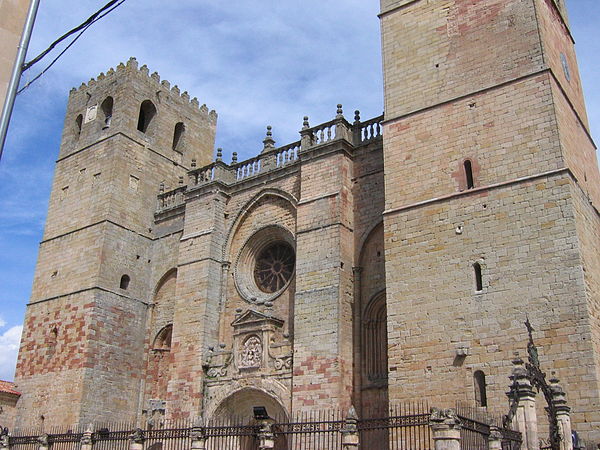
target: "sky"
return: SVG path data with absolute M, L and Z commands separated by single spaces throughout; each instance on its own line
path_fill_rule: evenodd
M 134 56 L 149 68 L 219 113 L 216 147 L 224 148 L 225 162 L 235 150 L 242 161 L 261 152 L 266 125 L 271 125 L 278 146 L 298 140 L 303 116 L 308 115 L 312 125 L 333 119 L 338 102 L 343 104 L 346 117 L 352 121 L 354 109 L 360 109 L 362 118 L 367 119 L 381 114 L 383 109 L 378 0 L 263 0 L 259 1 L 239 0 L 127 0 L 122 6 L 90 29 L 44 76 L 18 97 L 0 167 L 0 379 L 12 380 L 26 303 L 29 299 L 39 243 L 42 235 L 55 161 L 57 157 L 69 90 Z M 570 0 L 567 4 L 578 56 L 592 133 L 597 140 L 600 135 L 600 86 L 595 79 L 600 70 L 599 0 Z M 28 57 L 35 56 L 57 37 L 81 22 L 108 0 L 41 0 Z M 24 81 L 31 79 L 46 64 L 46 59 L 26 73 Z

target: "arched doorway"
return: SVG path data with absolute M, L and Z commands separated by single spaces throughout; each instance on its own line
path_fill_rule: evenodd
M 216 409 L 211 420 L 216 424 L 225 424 L 231 426 L 248 426 L 259 425 L 259 421 L 254 418 L 254 407 L 264 407 L 270 417 L 276 422 L 284 422 L 288 420 L 288 415 L 285 409 L 276 398 L 260 390 L 253 388 L 244 388 L 232 394 L 223 400 Z M 230 450 L 228 448 L 239 450 L 259 450 L 258 441 L 254 436 L 240 436 L 236 442 L 229 442 L 220 446 L 219 448 Z M 278 433 L 276 427 L 273 431 L 276 435 L 274 450 L 287 450 L 288 446 L 286 436 Z

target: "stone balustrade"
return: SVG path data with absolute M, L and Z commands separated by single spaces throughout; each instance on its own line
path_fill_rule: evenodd
M 266 147 L 259 155 L 238 163 L 236 153 L 231 164 L 223 163 L 220 148 L 215 162 L 200 168 L 193 168 L 188 173 L 188 185 L 179 187 L 165 192 L 163 185 L 158 196 L 158 203 L 157 214 L 183 205 L 185 201 L 185 191 L 217 181 L 229 185 L 245 181 L 270 171 L 277 170 L 296 164 L 300 159 L 302 153 L 320 146 L 344 140 L 357 147 L 381 140 L 383 115 L 361 122 L 358 111 L 355 114 L 355 120 L 352 125 L 343 117 L 341 106 L 339 104 L 336 118 L 327 122 L 311 127 L 305 116 L 300 140 L 284 146 L 275 148 Z
M 160 189 L 164 192 L 160 192 L 157 197 L 158 199 L 158 210 L 162 211 L 175 208 L 184 204 L 185 202 L 184 194 L 188 186 L 180 186 L 172 190 L 165 192 L 162 184 Z

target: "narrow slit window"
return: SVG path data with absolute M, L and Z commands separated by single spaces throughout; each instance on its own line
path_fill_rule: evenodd
M 149 129 L 149 126 L 153 119 L 156 114 L 156 108 L 153 103 L 149 100 L 145 100 L 141 105 L 139 115 L 137 129 L 143 133 L 147 133 Z
M 183 141 L 185 130 L 185 126 L 183 122 L 180 122 L 175 125 L 173 139 L 172 149 L 175 151 L 182 152 L 183 145 Z
M 464 167 L 466 184 L 466 188 L 469 189 L 473 189 L 474 187 L 474 182 L 472 168 L 472 164 L 470 160 L 465 160 L 464 163 Z
M 120 282 L 120 289 L 127 290 L 129 286 L 130 281 L 130 277 L 126 274 L 122 276 Z
M 487 407 L 487 393 L 486 378 L 484 372 L 480 370 L 475 371 L 473 376 L 474 380 L 475 399 L 477 406 L 483 407 Z
M 483 287 L 482 276 L 482 272 L 481 265 L 478 263 L 474 263 L 473 266 L 475 282 L 475 287 L 477 292 L 482 291 Z

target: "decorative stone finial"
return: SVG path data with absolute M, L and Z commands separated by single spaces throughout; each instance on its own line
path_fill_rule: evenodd
M 360 122 L 360 112 L 359 110 L 355 110 L 354 115 L 354 122 L 356 123 Z
M 160 193 L 164 193 L 165 189 L 165 185 L 162 181 L 159 186 L 159 191 Z
M 136 428 L 129 436 L 132 441 L 137 444 L 143 444 L 143 443 L 145 439 L 143 430 L 140 428 Z
M 217 162 L 221 162 L 222 160 L 222 148 L 217 148 L 217 152 L 216 159 Z
M 352 405 L 349 410 L 347 415 L 347 419 L 358 420 L 358 416 L 355 407 Z
M 337 104 L 336 118 L 343 118 L 343 113 L 342 104 Z
M 275 148 L 275 141 L 272 136 L 272 127 L 269 125 L 267 128 L 266 136 L 263 142 L 264 145 L 263 152 L 268 151 L 274 148 Z
M 236 164 L 238 161 L 238 156 L 237 152 L 233 152 L 232 155 L 232 164 Z
M 308 116 L 304 116 L 303 121 L 303 129 L 307 129 L 310 128 L 309 122 L 309 118 Z
M 430 425 L 434 430 L 443 428 L 450 429 L 455 429 L 459 430 L 461 427 L 461 422 L 456 413 L 455 409 L 447 409 L 431 408 L 430 413 Z

